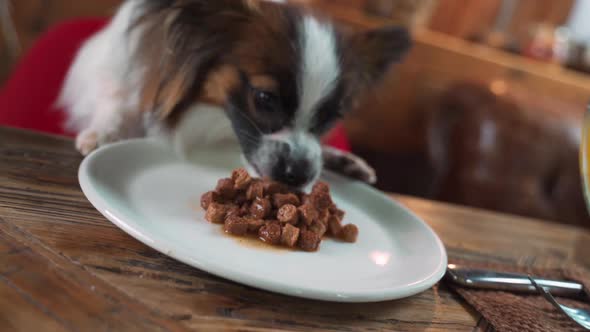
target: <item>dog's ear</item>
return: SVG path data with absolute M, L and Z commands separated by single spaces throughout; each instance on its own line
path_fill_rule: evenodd
M 411 46 L 411 38 L 409 32 L 404 27 L 385 27 L 371 30 L 350 33 L 344 37 L 343 46 L 345 49 L 343 51 L 344 55 L 343 59 L 345 74 L 352 82 L 355 87 L 360 88 L 367 88 L 381 78 L 387 71 L 390 65 L 401 61 Z
M 187 108 L 197 100 L 202 94 L 208 79 L 214 70 L 222 65 L 224 56 L 231 52 L 233 43 L 239 38 L 240 26 L 249 20 L 253 10 L 242 1 L 218 0 L 214 1 L 202 0 L 170 1 L 172 5 L 150 7 L 139 19 L 130 33 L 138 33 L 139 41 L 136 56 L 143 67 L 141 97 L 143 110 L 157 111 L 158 117 L 162 119 L 172 117 L 179 110 Z M 222 74 L 227 76 L 228 71 L 225 67 Z

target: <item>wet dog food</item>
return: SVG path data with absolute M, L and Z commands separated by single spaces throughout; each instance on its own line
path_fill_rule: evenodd
M 233 171 L 231 178 L 220 179 L 214 191 L 207 192 L 201 196 L 201 207 L 206 210 L 205 217 L 209 222 L 222 225 L 226 233 L 237 236 L 255 236 L 263 242 L 273 245 L 279 245 L 309 251 L 317 251 L 325 234 L 346 242 L 356 242 L 358 234 L 358 229 L 354 224 L 342 225 L 345 213 L 333 203 L 328 184 L 321 182 L 315 184 L 310 194 L 290 190 L 287 186 L 271 180 L 252 178 L 245 169 L 240 168 Z

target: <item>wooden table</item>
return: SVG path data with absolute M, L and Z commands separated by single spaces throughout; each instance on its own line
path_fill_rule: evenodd
M 77 179 L 77 168 L 82 159 L 74 149 L 71 140 L 0 127 L 0 331 L 86 331 L 219 330 L 264 331 L 284 330 L 301 331 L 371 331 L 380 330 L 413 331 L 459 331 L 486 330 L 485 322 L 443 284 L 414 297 L 398 301 L 370 304 L 332 304 L 277 295 L 224 280 L 175 261 L 141 244 L 110 223 L 95 210 L 80 191 Z M 428 222 L 440 236 L 447 247 L 451 262 L 455 258 L 535 265 L 557 265 L 570 260 L 590 267 L 588 249 L 590 234 L 583 230 L 539 221 L 463 208 L 413 198 L 396 196 L 396 198 Z

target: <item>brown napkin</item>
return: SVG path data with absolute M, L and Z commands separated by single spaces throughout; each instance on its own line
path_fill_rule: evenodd
M 540 295 L 516 293 L 498 291 L 480 290 L 465 288 L 450 282 L 445 283 L 454 290 L 479 312 L 498 332 L 555 331 L 586 331 L 556 309 Z M 494 263 L 479 263 L 460 261 L 456 260 L 450 263 L 476 268 L 491 269 L 497 271 L 530 274 L 537 277 L 542 277 L 576 281 L 584 284 L 587 294 L 590 289 L 590 272 L 580 267 L 573 266 L 553 269 L 538 269 L 527 267 L 518 267 L 502 265 Z M 558 302 L 572 307 L 590 310 L 590 302 L 584 302 L 558 297 Z

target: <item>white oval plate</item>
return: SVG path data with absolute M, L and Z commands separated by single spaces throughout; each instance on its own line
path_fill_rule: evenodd
M 241 165 L 237 151 L 199 151 L 192 163 L 182 162 L 164 144 L 151 140 L 130 140 L 101 148 L 87 157 L 80 166 L 79 179 L 82 189 L 89 201 L 109 220 L 136 239 L 153 248 L 184 263 L 230 280 L 274 292 L 312 299 L 343 302 L 372 302 L 397 299 L 417 294 L 433 286 L 443 276 L 447 262 L 446 252 L 440 239 L 422 220 L 388 197 L 366 185 L 328 173 L 322 178 L 330 184 L 335 202 L 346 212 L 345 223 L 355 223 L 360 229 L 358 241 L 353 244 L 338 242 L 328 238 L 322 241 L 319 251 L 314 253 L 272 249 L 262 246 L 247 246 L 240 240 L 223 234 L 219 225 L 212 225 L 204 220 L 204 211 L 199 207 L 201 194 L 213 188 L 219 178 L 228 176 L 233 168 Z

